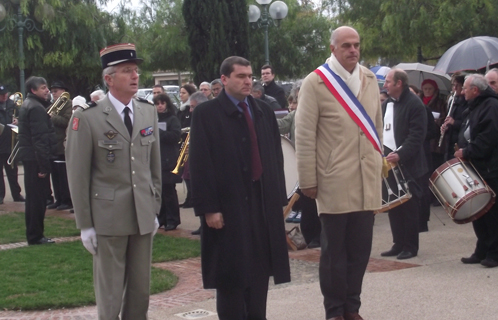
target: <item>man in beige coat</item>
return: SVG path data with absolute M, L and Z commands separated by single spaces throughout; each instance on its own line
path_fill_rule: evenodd
M 160 150 L 157 123 L 157 113 L 155 107 L 146 102 L 132 99 L 138 88 L 139 77 L 135 47 L 132 43 L 107 47 L 101 51 L 104 79 L 110 91 L 104 99 L 92 103 L 85 109 L 79 109 L 74 113 L 70 123 L 66 148 L 67 170 L 77 226 L 81 231 L 82 242 L 87 250 L 94 255 L 94 281 L 99 320 L 117 320 L 121 312 L 121 320 L 146 320 L 149 301 L 150 275 L 152 240 L 158 226 L 156 215 L 160 210 L 161 173 Z
M 320 76 L 313 72 L 306 77 L 301 88 L 299 98 L 299 107 L 296 112 L 296 151 L 300 188 L 306 196 L 316 199 L 322 227 L 320 269 L 319 267 L 320 284 L 324 300 L 326 319 L 345 320 L 357 320 L 364 319 L 359 315 L 361 286 L 371 250 L 373 225 L 373 211 L 381 207 L 381 183 L 382 155 L 374 147 L 360 127 L 356 124 L 328 89 Z M 362 105 L 371 119 L 379 137 L 382 141 L 382 114 L 377 82 L 373 73 L 358 64 L 360 53 L 360 38 L 355 29 L 348 27 L 340 27 L 332 32 L 330 49 L 332 54 L 326 63 L 337 75 L 341 77 Z

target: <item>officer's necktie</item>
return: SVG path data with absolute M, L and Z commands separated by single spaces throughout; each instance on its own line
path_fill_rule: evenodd
M 125 113 L 124 118 L 124 122 L 127 129 L 131 137 L 133 130 L 133 125 L 131 119 L 129 115 L 130 110 L 129 107 L 125 107 L 124 112 Z
M 249 129 L 251 144 L 251 158 L 252 174 L 252 178 L 255 182 L 257 180 L 261 177 L 262 171 L 262 167 L 257 138 L 256 132 L 255 131 L 254 124 L 248 109 L 248 105 L 244 102 L 241 102 L 237 105 L 242 108 Z

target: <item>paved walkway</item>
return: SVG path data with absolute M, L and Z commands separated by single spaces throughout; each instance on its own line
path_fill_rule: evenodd
M 498 268 L 490 269 L 477 265 L 464 265 L 459 261 L 460 257 L 469 255 L 473 251 L 475 240 L 471 224 L 457 225 L 440 208 L 433 208 L 428 232 L 420 234 L 420 249 L 418 257 L 401 262 L 393 258 L 382 258 L 379 253 L 390 248 L 392 239 L 387 215 L 382 213 L 376 217 L 372 252 L 363 286 L 361 314 L 367 319 L 373 320 L 448 319 L 498 319 Z M 292 282 L 276 286 L 271 283 L 268 300 L 268 320 L 324 319 L 322 300 L 318 280 L 319 249 L 307 249 L 290 253 Z M 155 320 L 203 319 L 216 320 L 214 291 L 202 289 L 199 258 L 155 264 L 154 266 L 170 270 L 179 277 L 179 283 L 172 290 L 151 296 L 149 319 Z M 0 311 L 0 320 L 56 320 L 96 319 L 96 307 L 29 312 Z M 190 209 L 181 209 L 182 223 L 178 229 L 167 234 L 174 236 L 196 238 L 189 233 L 198 228 L 199 222 Z M 24 211 L 24 205 L 10 202 L 6 197 L 6 203 L 0 206 L 0 211 Z M 46 215 L 55 215 L 72 219 L 71 213 L 48 210 Z M 0 255 L 2 249 L 11 249 L 25 245 L 20 243 L 0 247 Z M 183 186 L 178 186 L 180 201 L 184 198 Z M 78 238 L 58 239 L 58 241 L 74 240 Z

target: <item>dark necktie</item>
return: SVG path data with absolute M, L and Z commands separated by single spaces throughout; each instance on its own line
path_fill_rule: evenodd
M 261 162 L 258 144 L 256 132 L 254 126 L 254 124 L 248 109 L 248 105 L 244 102 L 241 102 L 237 105 L 242 108 L 249 130 L 251 142 L 251 155 L 252 177 L 253 181 L 259 180 L 263 171 Z
M 131 137 L 133 131 L 133 127 L 131 119 L 129 115 L 130 110 L 129 107 L 125 107 L 124 112 L 125 113 L 124 118 L 124 122 L 127 129 Z

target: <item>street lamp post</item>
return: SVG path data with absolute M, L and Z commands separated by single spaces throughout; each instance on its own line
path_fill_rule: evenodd
M 19 5 L 20 0 L 10 0 L 13 5 L 18 5 L 17 10 L 17 14 L 12 17 L 7 18 L 4 26 L 0 28 L 0 33 L 6 29 L 10 31 L 17 27 L 18 31 L 19 47 L 19 58 L 20 80 L 20 92 L 25 95 L 24 55 L 23 38 L 23 33 L 25 28 L 29 32 L 35 30 L 39 32 L 43 32 L 43 29 L 37 27 L 35 21 L 22 15 L 21 8 Z M 40 22 L 44 16 L 48 16 L 53 15 L 53 10 L 51 6 L 46 4 L 40 8 L 41 10 L 41 14 L 35 14 L 36 19 Z M 0 23 L 4 20 L 7 15 L 6 9 L 0 2 Z
M 276 1 L 271 4 L 272 0 L 256 0 L 257 3 L 261 5 L 263 10 L 261 11 L 258 6 L 254 5 L 249 5 L 249 22 L 253 28 L 264 28 L 265 40 L 265 64 L 269 64 L 269 55 L 268 32 L 268 26 L 273 25 L 278 26 L 281 20 L 285 18 L 288 12 L 288 8 L 286 4 L 282 1 Z

